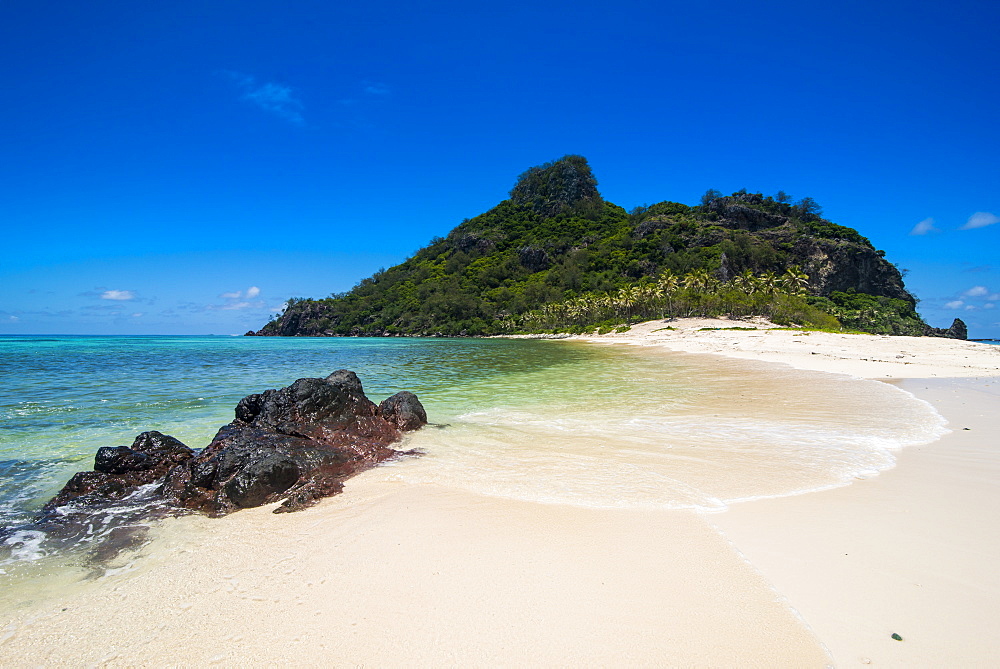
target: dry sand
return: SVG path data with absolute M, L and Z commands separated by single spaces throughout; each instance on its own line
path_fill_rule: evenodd
M 131 573 L 107 576 L 43 598 L 23 593 L 24 605 L 0 621 L 0 666 L 146 665 L 313 666 L 814 666 L 991 666 L 1000 659 L 992 645 L 1000 583 L 992 568 L 1000 552 L 994 519 L 1000 508 L 995 410 L 1000 370 L 1000 347 L 939 340 L 778 332 L 700 331 L 711 322 L 647 323 L 624 335 L 602 338 L 764 360 L 867 377 L 982 377 L 932 382 L 904 381 L 902 387 L 934 404 L 956 430 L 937 443 L 904 451 L 896 469 L 842 489 L 736 505 L 725 513 L 704 515 L 683 511 L 608 511 L 489 498 L 439 486 L 402 484 L 386 466 L 349 481 L 346 492 L 300 514 L 272 515 L 267 508 L 245 511 L 217 521 L 194 516 L 165 523 Z
M 786 364 L 799 369 L 838 373 L 872 379 L 1000 376 L 1000 346 L 942 338 L 924 337 L 903 337 L 857 334 L 841 334 L 781 329 L 765 320 L 737 321 L 725 319 L 691 319 L 647 322 L 637 325 L 625 333 L 575 338 L 590 341 L 653 345 L 676 351 L 695 353 L 711 353 L 730 357 Z M 735 331 L 727 328 L 753 328 Z

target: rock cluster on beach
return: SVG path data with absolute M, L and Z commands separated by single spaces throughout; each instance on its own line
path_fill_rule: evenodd
M 389 446 L 401 439 L 403 432 L 417 429 L 427 423 L 425 411 L 414 393 L 400 392 L 376 406 L 365 394 L 356 373 L 342 369 L 324 378 L 302 378 L 287 387 L 244 397 L 235 408 L 236 419 L 221 428 L 209 445 L 197 453 L 172 437 L 153 431 L 141 433 L 130 446 L 99 448 L 93 471 L 77 473 L 44 508 L 50 514 L 71 503 L 75 509 L 134 497 L 143 486 L 154 486 L 153 499 L 166 505 L 218 516 L 243 508 L 283 501 L 275 512 L 300 510 L 342 490 L 344 479 L 402 453 Z

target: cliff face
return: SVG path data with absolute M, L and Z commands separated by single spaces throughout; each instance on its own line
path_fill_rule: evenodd
M 329 336 L 334 334 L 325 327 L 330 323 L 327 315 L 328 309 L 323 303 L 309 300 L 304 300 L 297 302 L 291 302 L 278 320 L 272 322 L 273 326 L 268 332 L 260 331 L 252 334 L 267 336 Z
M 853 243 L 839 243 L 827 240 L 803 240 L 796 244 L 794 256 L 801 261 L 800 265 L 805 273 L 809 275 L 809 287 L 814 294 L 826 296 L 836 291 L 845 292 L 852 289 L 858 292 L 905 300 L 912 303 L 914 299 L 904 286 L 902 276 L 896 267 L 889 263 L 872 247 Z
M 822 219 L 818 205 L 808 198 L 793 204 L 782 194 L 773 198 L 743 191 L 727 196 L 709 190 L 699 207 L 666 201 L 629 212 L 602 199 L 585 158 L 569 156 L 524 172 L 510 192 L 510 198 L 485 213 L 463 222 L 444 238 L 437 239 L 403 263 L 362 281 L 351 292 L 318 300 L 293 300 L 280 317 L 253 334 L 264 336 L 435 335 L 492 334 L 527 314 L 558 303 L 653 283 L 666 272 L 682 276 L 702 270 L 724 285 L 739 275 L 804 272 L 806 292 L 817 297 L 849 292 L 875 296 L 913 322 L 906 331 L 923 328 L 898 270 L 857 231 Z

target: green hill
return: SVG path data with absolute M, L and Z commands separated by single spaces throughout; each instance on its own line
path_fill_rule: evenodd
M 569 156 L 522 173 L 507 199 L 487 212 L 467 220 L 402 263 L 363 280 L 350 291 L 320 299 L 292 298 L 283 312 L 255 334 L 263 336 L 410 335 L 482 335 L 526 331 L 585 331 L 652 317 L 703 315 L 768 316 L 777 322 L 833 328 L 844 327 L 891 334 L 925 334 L 927 328 L 915 311 L 915 300 L 904 287 L 900 272 L 856 230 L 823 219 L 818 205 L 809 197 L 794 203 L 782 193 L 771 196 L 741 191 L 728 196 L 709 190 L 696 207 L 668 201 L 627 211 L 603 199 L 585 157 Z

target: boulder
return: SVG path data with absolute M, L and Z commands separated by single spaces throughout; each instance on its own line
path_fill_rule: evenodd
M 308 507 L 321 498 L 341 491 L 344 479 L 401 453 L 389 446 L 401 439 L 403 432 L 417 429 L 427 423 L 425 411 L 414 393 L 400 392 L 378 406 L 366 397 L 360 380 L 353 371 L 339 370 L 324 378 L 301 378 L 288 387 L 245 396 L 235 408 L 235 420 L 219 429 L 212 442 L 198 454 L 172 437 L 156 432 L 140 433 L 131 446 L 105 447 L 98 450 L 93 471 L 77 473 L 45 508 L 48 513 L 69 503 L 101 505 L 133 495 L 139 487 L 158 482 L 153 498 L 157 503 L 219 516 L 243 508 L 283 501 L 279 511 L 290 511 Z
M 82 504 L 103 502 L 122 498 L 134 492 L 138 487 L 152 483 L 163 477 L 172 468 L 188 461 L 194 456 L 194 451 L 175 438 L 156 431 L 147 431 L 137 436 L 130 447 L 100 447 L 95 457 L 94 471 L 76 473 L 58 494 L 44 506 L 45 510 L 50 510 L 76 500 Z
M 417 429 L 428 423 L 426 413 L 422 405 L 413 393 L 406 391 L 402 391 L 382 401 L 378 408 L 379 415 L 393 423 L 402 431 Z

